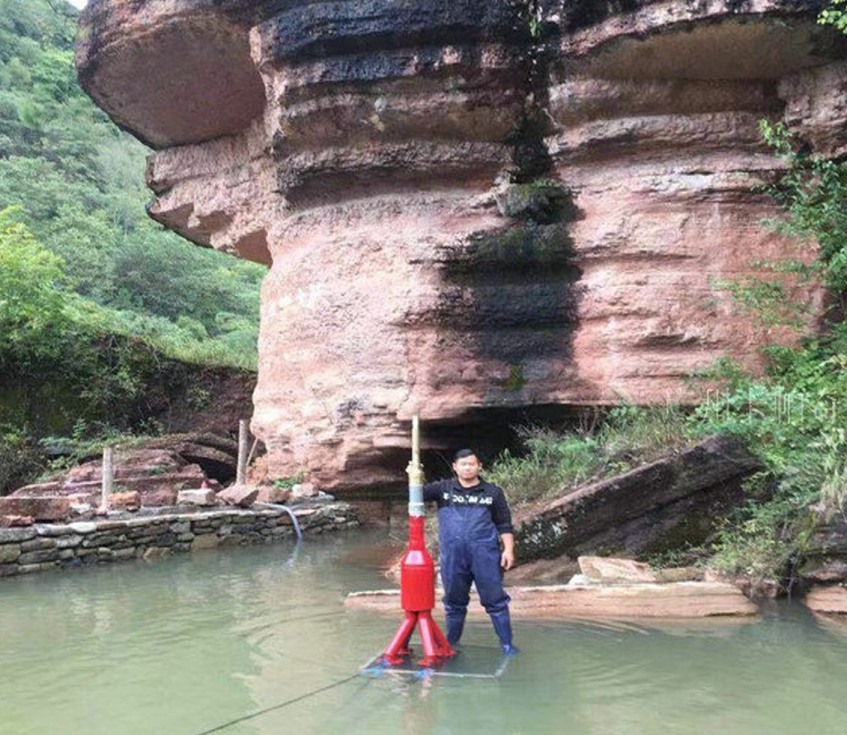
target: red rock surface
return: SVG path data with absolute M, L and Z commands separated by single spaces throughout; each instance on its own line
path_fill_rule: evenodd
M 805 605 L 811 610 L 817 613 L 838 614 L 843 614 L 847 613 L 847 590 L 841 585 L 815 585 L 808 591 L 803 600 Z
M 221 491 L 217 495 L 217 500 L 227 505 L 247 508 L 251 506 L 257 499 L 259 492 L 258 488 L 244 485 L 234 485 Z
M 270 486 L 259 486 L 256 498 L 256 502 L 262 503 L 281 504 L 286 504 L 291 498 L 291 492 L 289 489 Z
M 127 492 L 119 492 L 110 494 L 108 501 L 110 510 L 119 510 L 136 511 L 142 506 L 142 501 L 141 494 L 137 491 L 129 491 Z
M 754 367 L 763 336 L 715 282 L 756 273 L 755 261 L 794 257 L 796 248 L 760 224 L 774 212 L 756 187 L 781 166 L 760 139 L 759 118 L 782 119 L 826 152 L 842 152 L 847 144 L 843 50 L 837 32 L 815 26 L 816 3 L 769 0 L 689 2 L 641 0 L 627 13 L 609 14 L 608 3 L 543 2 L 540 27 L 531 23 L 510 0 L 302 3 L 190 0 L 92 0 L 84 13 L 77 59 L 82 86 L 115 120 L 158 149 L 149 166 L 153 218 L 198 243 L 269 265 L 263 293 L 259 375 L 252 429 L 266 444 L 269 478 L 304 474 L 323 488 L 402 480 L 410 416 L 418 411 L 427 425 L 424 448 L 441 449 L 472 425 L 517 421 L 529 407 L 698 400 L 685 377 L 728 353 Z M 550 181 L 570 191 L 568 206 L 510 206 L 522 198 L 520 184 Z
M 0 497 L 0 516 L 11 516 L 20 518 L 29 517 L 37 521 L 64 521 L 70 514 L 70 503 L 66 497 L 49 496 L 33 498 L 7 496 L 9 497 Z M 28 525 L 19 521 L 9 525 Z
M 0 528 L 19 527 L 27 527 L 34 524 L 35 520 L 32 516 L 12 515 L 0 515 Z
M 513 516 L 516 541 L 522 561 L 563 556 L 573 559 L 586 554 L 609 553 L 637 556 L 684 539 L 693 546 L 702 543 L 714 532 L 713 520 L 725 515 L 726 509 L 743 502 L 742 480 L 761 469 L 761 461 L 750 453 L 738 439 L 727 437 L 710 437 L 689 448 L 673 453 L 624 473 L 587 484 L 553 499 L 536 501 L 515 509 Z
M 150 449 L 116 449 L 113 456 L 113 496 L 117 503 L 127 502 L 132 509 L 140 505 L 151 507 L 174 504 L 178 490 L 198 488 L 209 479 L 198 464 L 189 463 L 178 451 L 154 448 Z M 102 476 L 102 458 L 91 460 L 71 469 L 62 477 L 53 481 L 24 486 L 14 491 L 9 499 L 32 499 L 62 497 L 69 503 L 84 503 L 99 507 L 101 500 Z M 183 445 L 179 442 L 174 442 L 177 449 Z M 125 501 L 121 497 L 124 493 L 127 497 Z

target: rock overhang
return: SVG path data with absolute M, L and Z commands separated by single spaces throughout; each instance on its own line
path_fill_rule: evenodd
M 810 13 L 823 4 L 814 0 L 788 3 L 770 0 L 687 3 L 674 1 L 633 3 L 631 12 L 612 15 L 598 2 L 595 22 L 589 23 L 562 2 L 541 3 L 539 8 L 555 19 L 552 43 L 533 38 L 516 3 L 471 0 L 397 3 L 381 0 L 362 2 L 213 2 L 209 0 L 92 0 L 83 15 L 76 59 L 82 86 L 118 123 L 155 148 L 166 148 L 239 133 L 262 113 L 267 99 L 260 72 L 263 67 L 288 64 L 303 74 L 310 98 L 320 86 L 437 75 L 454 66 L 469 68 L 476 77 L 487 65 L 513 77 L 527 58 L 526 48 L 534 44 L 552 46 L 553 66 L 560 75 L 579 74 L 611 78 L 742 79 L 778 79 L 791 73 L 845 57 L 845 41 L 839 34 L 816 24 Z M 445 60 L 444 48 L 458 58 Z M 298 72 L 289 81 L 296 88 Z
M 684 383 L 687 375 L 728 351 L 755 365 L 758 336 L 711 284 L 728 273 L 752 273 L 749 257 L 783 257 L 789 246 L 758 223 L 771 209 L 755 187 L 779 166 L 760 139 L 757 120 L 781 118 L 834 151 L 847 142 L 837 115 L 828 118 L 817 104 L 840 87 L 835 68 L 846 57 L 837 33 L 814 25 L 815 2 L 630 2 L 618 13 L 607 3 L 415 2 L 263 2 L 195 0 L 91 1 L 78 54 L 81 81 L 122 126 L 163 148 L 150 160 L 151 216 L 197 243 L 271 265 L 264 289 L 254 430 L 268 443 L 274 475 L 304 470 L 331 485 L 384 481 L 392 474 L 413 412 L 428 420 L 431 445 L 491 421 L 520 422 L 528 408 L 606 405 L 622 398 L 640 403 L 695 399 Z M 147 57 L 159 77 L 136 79 Z M 527 199 L 520 186 L 537 186 L 548 193 Z
M 263 111 L 265 99 L 264 88 L 251 57 L 247 30 L 223 18 L 194 13 L 186 13 L 154 22 L 139 22 L 134 33 L 110 39 L 105 45 L 80 44 L 78 54 L 81 84 L 99 105 L 106 110 L 117 124 L 129 130 L 145 143 L 157 149 L 195 143 L 241 132 Z
M 559 47 L 562 73 L 566 75 L 574 73 L 613 79 L 750 80 L 777 80 L 791 73 L 822 65 L 844 57 L 847 41 L 808 17 L 790 17 L 780 13 L 742 16 L 723 14 L 699 21 L 689 20 L 674 22 L 659 28 L 623 28 L 595 29 L 565 37 Z

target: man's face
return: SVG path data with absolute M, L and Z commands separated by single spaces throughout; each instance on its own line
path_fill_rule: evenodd
M 468 482 L 472 482 L 477 479 L 482 468 L 481 464 L 476 456 L 472 455 L 471 456 L 463 457 L 457 460 L 453 464 L 453 469 L 459 479 Z

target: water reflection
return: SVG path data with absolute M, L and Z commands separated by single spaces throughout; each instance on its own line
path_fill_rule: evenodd
M 385 540 L 357 533 L 286 546 L 199 553 L 195 556 L 6 580 L 0 586 L 0 668 L 4 673 L 0 710 L 2 735 L 43 735 L 56 732 L 91 735 L 194 735 L 227 724 L 225 735 L 321 734 L 335 731 L 356 734 L 528 733 L 557 732 L 582 734 L 721 733 L 725 735 L 748 735 L 801 732 L 842 733 L 847 712 L 842 690 L 847 677 L 847 628 L 841 621 L 815 618 L 797 606 L 778 605 L 757 621 L 649 625 L 613 622 L 516 622 L 516 634 L 523 653 L 511 660 L 501 679 L 383 677 L 374 679 L 351 675 L 385 646 L 396 628 L 396 620 L 343 609 L 346 592 L 385 585 L 373 545 Z M 468 622 L 466 645 L 492 646 L 487 620 Z

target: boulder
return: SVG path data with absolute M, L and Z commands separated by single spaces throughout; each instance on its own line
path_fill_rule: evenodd
M 815 613 L 840 614 L 847 613 L 847 589 L 841 585 L 814 585 L 807 592 L 803 599 L 804 605 Z
M 145 491 L 142 495 L 142 503 L 144 507 L 166 507 L 175 505 L 177 498 L 177 491 L 169 487 L 162 487 Z
M 26 527 L 34 525 L 35 520 L 32 516 L 14 515 L 2 515 L 0 518 L 0 527 Z
M 553 559 L 539 559 L 528 561 L 521 560 L 518 565 L 508 572 L 509 583 L 515 585 L 558 585 L 567 583 L 579 570 L 577 561 L 567 556 L 563 556 Z
M 15 490 L 11 494 L 17 497 L 57 496 L 62 494 L 63 480 L 54 480 L 46 482 L 36 483 L 24 486 Z
M 192 505 L 205 507 L 217 505 L 215 490 L 208 488 L 201 488 L 199 489 L 192 489 L 180 490 L 177 495 L 177 505 Z
M 802 562 L 797 570 L 797 574 L 806 586 L 824 585 L 847 581 L 847 520 L 842 513 L 828 513 L 822 508 L 817 516 L 816 523 L 805 546 Z
M 291 488 L 290 495 L 292 499 L 311 498 L 318 497 L 321 491 L 316 487 L 314 483 L 308 482 L 294 484 Z
M 94 517 L 96 508 L 94 504 L 88 503 L 70 503 L 71 517 L 77 520 L 82 519 L 89 519 Z
M 221 491 L 217 494 L 217 499 L 228 505 L 246 508 L 252 506 L 258 496 L 259 489 L 251 486 L 233 485 Z
M 12 516 L 31 517 L 37 521 L 49 522 L 58 521 L 64 521 L 70 514 L 70 503 L 66 497 L 56 496 L 33 497 L 35 498 L 9 496 L 0 498 L 0 516 Z
M 108 496 L 108 500 L 109 508 L 113 510 L 119 510 L 136 511 L 142 506 L 141 495 L 138 491 L 127 491 L 125 492 L 114 492 Z
M 586 485 L 552 501 L 540 501 L 519 509 L 514 513 L 516 541 L 521 559 L 553 558 L 563 555 L 574 558 L 602 549 L 606 552 L 636 556 L 671 540 L 678 544 L 683 531 L 687 541 L 698 542 L 710 532 L 713 519 L 719 515 L 718 511 L 743 497 L 742 480 L 759 469 L 762 465 L 738 440 L 727 437 L 712 437 L 689 449 L 637 468 L 622 475 Z
M 656 575 L 649 565 L 630 559 L 611 558 L 594 556 L 580 556 L 577 561 L 581 572 L 590 582 L 605 583 L 646 583 L 658 581 Z
M 291 489 L 265 485 L 263 485 L 258 488 L 257 502 L 284 505 L 292 498 L 293 494 Z

